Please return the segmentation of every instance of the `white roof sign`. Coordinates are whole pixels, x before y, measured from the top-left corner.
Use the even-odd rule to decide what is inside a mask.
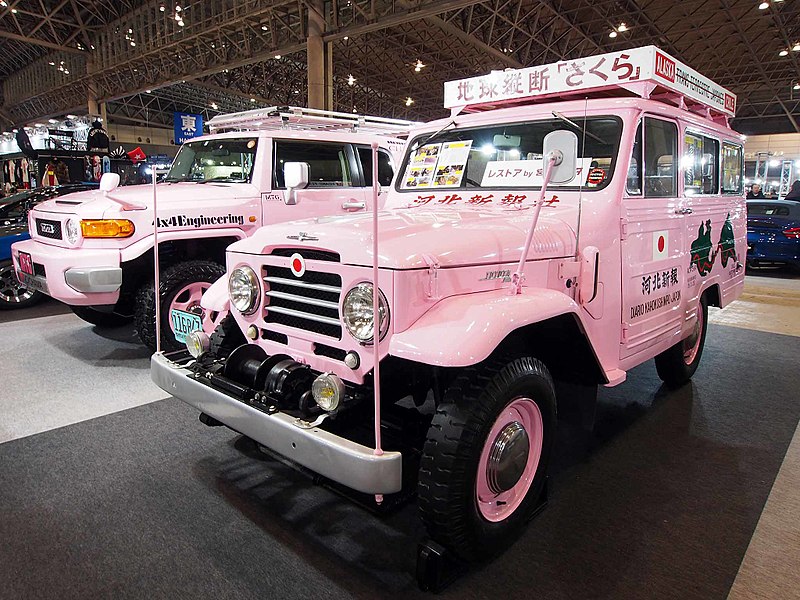
[[[649,97],[657,87],[677,93],[693,101],[731,117],[735,115],[737,96],[654,46],[638,48],[521,69],[494,71],[488,75],[446,82],[444,92],[444,107],[450,109],[569,94],[579,92],[610,90],[621,88],[643,97]]]

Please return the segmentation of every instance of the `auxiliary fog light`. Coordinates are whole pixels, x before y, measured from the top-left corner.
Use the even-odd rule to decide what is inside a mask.
[[[192,357],[198,359],[208,351],[210,346],[210,338],[203,330],[195,330],[188,334],[186,338],[186,347]]]
[[[338,406],[345,393],[345,386],[341,379],[336,375],[332,373],[323,373],[316,378],[312,385],[312,395],[317,405],[323,410],[327,412],[333,412]]]

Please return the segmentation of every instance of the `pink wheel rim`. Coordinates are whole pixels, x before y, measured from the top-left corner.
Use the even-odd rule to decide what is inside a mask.
[[[476,502],[481,515],[490,522],[500,522],[512,515],[523,501],[532,484],[539,465],[543,444],[543,420],[539,407],[531,398],[521,397],[511,401],[498,416],[487,437],[479,459],[476,486]],[[527,435],[527,458],[518,480],[509,488],[500,492],[492,481],[493,455],[497,453],[500,438],[506,431],[521,430]]]
[[[170,311],[177,310],[200,315],[203,322],[203,329],[206,330],[206,322],[211,320],[211,315],[206,315],[204,310],[200,307],[200,301],[203,294],[212,284],[205,282],[192,282],[179,290],[174,297],[170,305]],[[170,328],[174,334],[174,325],[171,318],[168,317]]]
[[[696,322],[691,334],[683,342],[683,357],[685,365],[691,365],[695,359],[699,351],[702,335],[704,316],[702,306],[699,302],[696,311]]]

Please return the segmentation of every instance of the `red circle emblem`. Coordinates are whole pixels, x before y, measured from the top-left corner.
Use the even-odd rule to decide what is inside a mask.
[[[592,168],[589,172],[587,178],[587,183],[594,185],[598,185],[602,183],[606,178],[606,174],[604,170],[599,168]]]
[[[657,246],[660,253],[664,251],[665,247],[665,239],[663,235],[660,235],[658,241]]]
[[[305,272],[306,268],[305,261],[303,257],[298,253],[294,253],[290,258],[290,267],[293,274],[298,278],[303,276]]]

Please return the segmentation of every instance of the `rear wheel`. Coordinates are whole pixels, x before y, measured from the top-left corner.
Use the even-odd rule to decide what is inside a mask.
[[[83,320],[99,327],[109,328],[120,327],[131,322],[133,317],[121,315],[111,312],[103,312],[92,307],[88,306],[70,306],[73,313]]]
[[[655,362],[658,375],[666,385],[672,388],[677,388],[688,382],[697,370],[702,354],[706,337],[708,309],[706,297],[702,295],[696,307],[696,318],[694,326],[689,336],[655,357]]]
[[[545,365],[533,357],[524,357],[508,361],[495,361],[467,369],[450,386],[432,421],[421,459],[418,494],[421,517],[431,537],[462,559],[472,562],[495,556],[509,546],[519,535],[536,508],[545,480],[556,431],[556,401],[553,381]]]
[[[10,309],[23,308],[34,305],[39,302],[44,298],[43,294],[37,291],[27,289],[21,284],[16,275],[11,261],[0,262],[0,310],[5,309]]]
[[[173,309],[199,317],[205,331],[213,319],[220,319],[220,314],[206,315],[200,304],[201,296],[214,282],[225,274],[225,268],[218,263],[201,260],[195,260],[174,264],[165,270],[160,280],[161,322],[161,348],[167,351],[183,348],[183,342],[177,341],[175,326],[170,314]],[[142,286],[137,293],[135,303],[135,324],[140,339],[151,351],[155,351],[156,347],[154,282],[151,281]]]

